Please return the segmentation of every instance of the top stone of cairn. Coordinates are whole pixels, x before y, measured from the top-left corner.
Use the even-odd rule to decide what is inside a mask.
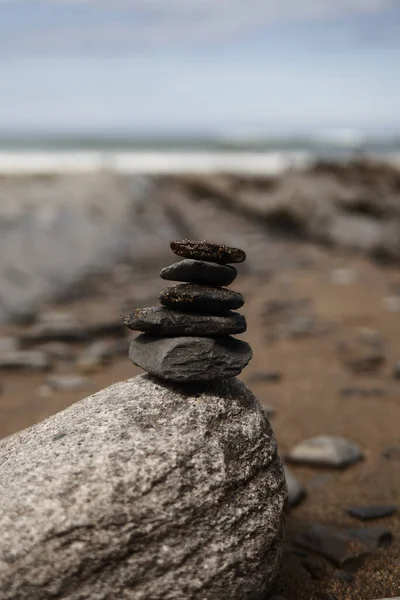
[[[172,241],[170,244],[171,249],[175,254],[184,258],[214,262],[219,264],[238,263],[244,262],[246,258],[246,254],[243,250],[222,245],[209,243],[206,241],[199,241],[189,240],[176,241]]]

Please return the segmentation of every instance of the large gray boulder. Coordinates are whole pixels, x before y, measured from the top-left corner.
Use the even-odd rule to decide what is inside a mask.
[[[207,600],[262,599],[276,575],[282,553],[286,484],[275,440],[265,413],[247,387],[234,379],[195,388],[163,385],[145,375],[112,385],[43,422],[0,442],[0,599],[5,600],[85,600]]]

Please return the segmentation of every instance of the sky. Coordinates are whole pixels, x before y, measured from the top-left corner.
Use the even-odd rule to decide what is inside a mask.
[[[79,132],[190,131],[263,129],[279,133],[332,127],[400,131],[400,0],[0,0],[0,131]]]

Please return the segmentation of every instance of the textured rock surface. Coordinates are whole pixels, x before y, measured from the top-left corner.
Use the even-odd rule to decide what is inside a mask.
[[[224,315],[196,314],[179,312],[173,311],[163,307],[149,307],[136,310],[128,316],[123,318],[124,324],[132,330],[146,332],[162,336],[209,336],[238,334],[245,332],[247,327],[245,317],[238,313],[229,312]]]
[[[286,495],[284,476],[271,428],[255,398],[242,382],[234,380],[206,386],[191,393],[180,386],[162,387],[147,376],[140,376],[111,386],[33,427],[0,442],[0,597],[4,600],[84,600],[186,600],[190,599],[227,600],[257,600],[264,597],[276,573],[281,556],[283,539],[283,507]]]
[[[173,381],[185,382],[196,381],[210,381],[234,377],[240,373],[252,358],[252,349],[246,342],[231,337],[215,338],[193,337],[183,337],[165,338],[149,335],[144,333],[136,337],[131,343],[129,351],[129,357],[132,362],[154,376]]]
[[[206,241],[188,240],[184,240],[180,241],[174,241],[169,244],[174,253],[185,258],[210,261],[223,264],[232,263],[240,263],[245,261],[246,257],[246,253],[240,249],[217,244],[213,244]]]
[[[194,282],[218,286],[225,286],[231,284],[237,276],[237,271],[233,266],[198,260],[185,259],[164,268],[160,271],[160,277],[167,280],[189,282]]]
[[[162,292],[159,298],[161,303],[168,308],[179,310],[200,312],[213,313],[217,314],[240,308],[244,303],[243,295],[225,288],[211,287],[194,284],[177,284],[179,285],[171,286]]]

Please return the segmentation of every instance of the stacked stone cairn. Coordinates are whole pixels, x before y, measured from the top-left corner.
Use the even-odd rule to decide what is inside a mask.
[[[157,378],[173,382],[206,382],[232,378],[239,374],[252,358],[252,351],[250,345],[231,336],[245,332],[247,326],[244,316],[234,311],[244,305],[243,295],[225,288],[237,277],[237,269],[228,263],[242,263],[247,256],[243,250],[201,241],[183,240],[170,242],[171,251],[184,259],[160,270],[160,275],[164,280],[183,282],[166,288],[159,297],[162,306],[137,309],[122,320],[129,329],[141,332],[130,344],[129,355],[131,362]]]

